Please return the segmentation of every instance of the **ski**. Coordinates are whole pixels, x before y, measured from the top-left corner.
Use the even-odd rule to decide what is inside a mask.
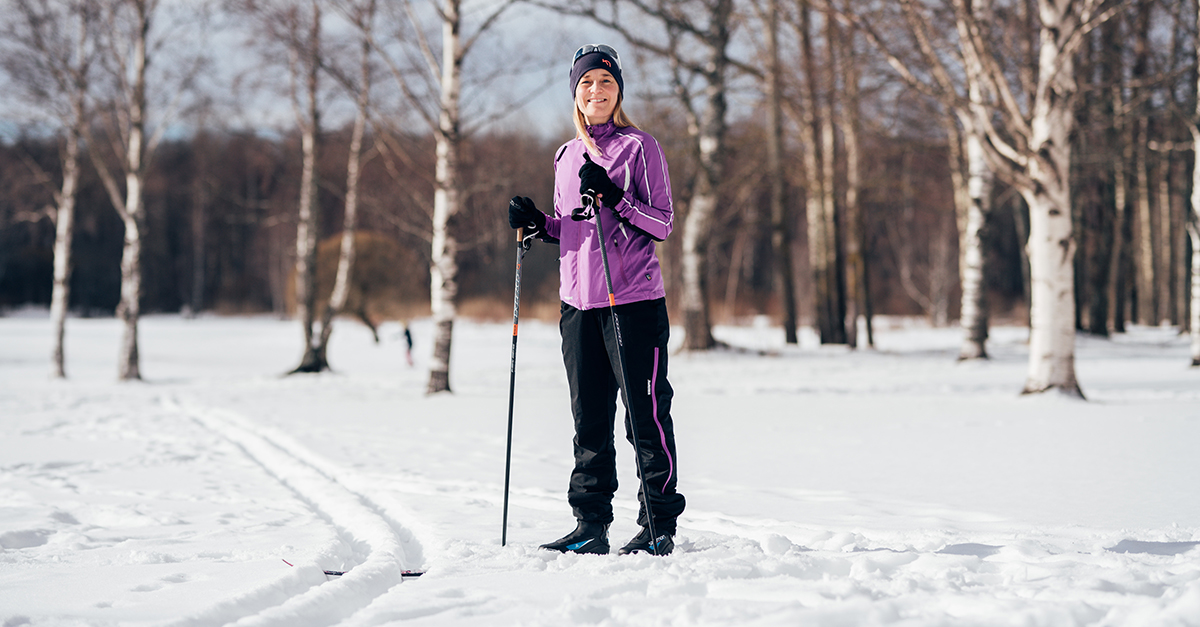
[[[401,573],[402,578],[413,578],[422,576],[426,571],[404,570]],[[323,573],[328,576],[344,576],[348,571],[323,570]],[[294,565],[285,559],[281,560],[289,566],[295,567]]]

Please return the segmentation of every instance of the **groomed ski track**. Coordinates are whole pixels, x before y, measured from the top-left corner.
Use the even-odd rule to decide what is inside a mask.
[[[417,568],[423,560],[422,546],[411,531],[386,514],[383,507],[352,487],[351,473],[322,460],[283,432],[254,424],[251,420],[227,410],[208,408],[187,399],[165,398],[162,403],[230,441],[320,517],[336,529],[340,545],[332,547],[347,572],[342,576],[327,576],[322,565],[296,563],[292,573],[282,579],[223,602],[199,614],[172,623],[172,627],[201,627],[232,624],[247,627],[315,627],[339,624],[404,581],[404,572]]]

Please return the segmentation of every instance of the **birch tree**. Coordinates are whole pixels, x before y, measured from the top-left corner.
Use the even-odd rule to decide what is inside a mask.
[[[860,98],[859,91],[860,73],[858,57],[855,43],[857,33],[852,27],[841,38],[842,54],[843,113],[841,123],[846,165],[845,218],[846,317],[845,322],[848,344],[852,347],[859,346],[858,329],[858,319],[863,316],[867,321],[867,329],[871,326],[867,307],[865,245],[862,233],[863,220],[862,209],[859,199],[862,183],[860,148]],[[867,344],[873,346],[872,334],[868,331]]]
[[[1102,79],[1109,87],[1105,109],[1106,117],[1111,120],[1110,126],[1107,130],[1110,165],[1113,181],[1113,218],[1110,239],[1108,277],[1104,301],[1105,313],[1104,328],[1107,333],[1125,332],[1125,264],[1122,263],[1126,254],[1125,232],[1128,192],[1128,164],[1132,159],[1132,142],[1127,131],[1128,126],[1125,101],[1125,74],[1118,44],[1120,33],[1120,19],[1111,19],[1101,27],[1102,63]],[[1099,326],[1099,316],[1095,315],[1092,327]]]
[[[1020,98],[1021,71],[1015,78],[1005,71],[1005,64],[988,29],[993,22],[980,16],[970,0],[951,0],[949,5],[955,24],[958,50],[968,85],[974,80],[979,88],[979,99],[967,98],[961,120],[968,129],[978,129],[984,156],[992,170],[1015,186],[1030,208],[1029,252],[1031,276],[1031,327],[1029,369],[1024,393],[1038,393],[1052,390],[1082,398],[1074,367],[1075,310],[1074,293],[1074,251],[1070,182],[1071,158],[1070,138],[1074,128],[1076,84],[1074,56],[1090,31],[1114,15],[1113,0],[1037,0],[1038,30],[1036,66],[1029,76],[1030,98]],[[920,83],[911,70],[894,54],[888,60],[913,83]],[[918,20],[918,32],[928,32],[929,22],[919,11],[905,10],[908,18]],[[931,68],[940,83],[951,79],[936,61]],[[914,5],[908,0],[902,4],[909,9]]]
[[[4,65],[30,103],[55,117],[64,135],[64,143],[60,154],[61,182],[54,194],[54,218],[56,230],[50,319],[53,331],[52,376],[65,379],[65,324],[70,301],[70,286],[73,263],[71,255],[76,201],[80,175],[82,138],[89,120],[87,100],[94,48],[95,8],[89,0],[58,2],[32,2],[28,0],[15,0],[4,5],[12,20],[5,25],[5,38],[13,48],[6,51]]]
[[[1187,225],[1188,234],[1190,238],[1192,254],[1191,260],[1190,305],[1190,328],[1192,367],[1200,367],[1200,80],[1198,78],[1195,92],[1196,100],[1192,118],[1188,126],[1193,140],[1192,144],[1195,156],[1192,175],[1191,210]],[[1200,69],[1200,44],[1195,49],[1195,66]],[[1200,3],[1198,3],[1195,25],[1200,29]]]
[[[376,6],[375,0],[369,0],[365,5],[345,7],[349,17],[362,33],[358,80],[345,80],[349,89],[356,94],[356,115],[352,130],[347,167],[346,191],[344,204],[343,227],[338,266],[332,291],[322,315],[318,339],[312,347],[312,359],[316,368],[321,370],[328,369],[327,350],[333,327],[333,319],[345,309],[350,294],[350,281],[356,258],[356,231],[358,224],[359,187],[360,173],[363,162],[363,143],[370,105],[370,92],[372,79],[370,43]]]
[[[297,311],[302,326],[304,349],[300,364],[291,372],[318,372],[328,367],[322,355],[318,355],[315,330],[317,243],[319,238],[320,212],[317,164],[319,159],[321,124],[320,81],[322,60],[322,7],[314,0],[308,4],[307,14],[301,14],[299,6],[291,7],[285,15],[287,30],[281,33],[287,43],[291,98],[295,117],[301,133],[302,166],[297,221],[295,280]]]
[[[431,261],[430,294],[434,331],[433,348],[426,393],[451,392],[449,373],[454,325],[457,315],[459,237],[454,228],[454,220],[462,208],[462,183],[460,169],[460,154],[464,133],[461,101],[465,60],[481,38],[516,0],[505,0],[489,8],[472,34],[464,40],[463,0],[441,0],[435,9],[437,29],[441,36],[440,54],[426,35],[425,21],[410,0],[405,0],[397,7],[410,28],[398,27],[395,39],[400,44],[411,38],[421,61],[415,71],[409,73],[404,55],[374,37],[370,40],[397,85],[413,105],[413,111],[433,130],[436,141],[435,179],[431,231]],[[435,94],[436,105],[422,95],[427,91]],[[423,91],[421,85],[431,86]]]
[[[300,362],[289,374],[321,372],[329,367],[322,352],[317,349],[321,339],[316,325],[317,299],[317,243],[320,237],[321,209],[319,194],[320,180],[318,165],[321,154],[322,125],[325,106],[322,78],[327,69],[324,27],[325,0],[229,0],[232,11],[253,21],[255,34],[251,43],[258,48],[266,67],[273,73],[280,65],[285,68],[286,92],[300,137],[301,174],[296,207],[296,230],[293,281],[297,316],[301,325],[303,347]]]
[[[1107,0],[1038,0],[1039,30],[1038,60],[1034,96],[1026,108],[1022,108],[993,48],[984,35],[985,26],[971,10],[968,0],[953,0],[960,44],[969,73],[980,77],[993,101],[987,106],[972,106],[972,122],[985,130],[984,151],[992,165],[1014,184],[1030,208],[1031,325],[1029,371],[1023,393],[1038,393],[1054,390],[1070,396],[1082,397],[1074,369],[1075,326],[1073,257],[1075,250],[1072,221],[1070,177],[1072,157],[1070,139],[1075,120],[1076,78],[1074,74],[1074,55],[1085,40],[1087,32],[1111,16]]]
[[[152,136],[147,137],[147,71],[150,61],[148,50],[153,19],[158,8],[158,0],[119,0],[104,5],[99,16],[103,30],[107,35],[102,53],[108,61],[116,90],[108,110],[103,112],[105,132],[115,156],[119,160],[124,184],[123,189],[116,175],[108,167],[106,159],[88,126],[83,126],[90,157],[98,172],[111,202],[124,224],[124,244],[121,262],[121,293],[116,315],[124,322],[118,360],[118,379],[123,380],[141,380],[138,335],[142,289],[142,247],[146,226],[146,210],[144,202],[144,184],[147,165],[166,127],[161,122]]]
[[[776,257],[775,284],[781,299],[783,324],[786,344],[797,344],[797,312],[792,250],[791,215],[786,196],[786,177],[784,161],[783,77],[779,37],[780,8],[778,0],[768,0],[767,7],[760,17],[764,27],[767,63],[766,75],[764,79],[767,104],[767,165],[770,183],[770,216],[772,236],[772,247]]]
[[[806,213],[809,262],[813,283],[814,310],[821,343],[840,343],[835,328],[843,324],[836,309],[836,233],[834,229],[834,195],[832,175],[834,170],[832,109],[822,97],[818,81],[821,74],[814,44],[813,8],[807,0],[799,3],[799,18],[795,24],[799,41],[805,77],[805,87],[797,103],[801,131],[800,140],[803,152],[802,168],[806,187]],[[830,45],[826,76],[832,76],[835,71],[835,59]]]
[[[960,304],[960,325],[963,331],[958,360],[982,359],[987,357],[988,322],[985,286],[985,255],[982,233],[991,205],[994,175],[984,150],[985,131],[974,119],[975,113],[984,108],[985,82],[974,66],[965,62],[961,46],[950,55],[960,66],[961,79],[955,81],[952,71],[943,64],[948,45],[935,34],[946,29],[942,23],[934,24],[933,19],[921,5],[911,0],[900,0],[901,18],[916,45],[916,53],[928,70],[928,81],[918,79],[911,62],[904,60],[869,26],[864,30],[875,45],[885,52],[889,61],[912,86],[939,101],[946,112],[945,124],[949,150],[950,171],[954,193],[959,241],[959,278],[962,294]],[[981,6],[973,3],[962,8],[975,19],[981,11]]]

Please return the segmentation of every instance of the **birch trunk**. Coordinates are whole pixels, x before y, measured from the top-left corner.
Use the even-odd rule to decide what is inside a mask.
[[[295,286],[298,317],[302,326],[304,349],[300,364],[291,372],[319,372],[327,367],[318,357],[314,341],[317,247],[320,219],[317,164],[319,151],[320,113],[318,101],[320,55],[320,7],[313,1],[311,30],[303,51],[298,51],[292,65],[297,70],[303,66],[305,85],[305,108],[298,120],[301,129],[302,167],[296,242]]]
[[[191,291],[185,306],[188,317],[194,317],[202,310],[205,282],[205,271],[207,207],[209,202],[209,193],[207,175],[209,170],[207,157],[203,151],[208,150],[208,141],[197,146],[201,152],[198,158],[196,177],[193,183],[191,222],[192,246],[192,272]]]
[[[142,235],[145,227],[145,209],[143,200],[145,133],[147,42],[150,26],[150,18],[146,2],[136,2],[135,6],[138,18],[132,57],[133,83],[131,87],[125,161],[126,192],[122,215],[125,227],[124,246],[121,265],[122,283],[118,315],[123,320],[123,333],[118,364],[120,380],[141,380],[138,340],[138,325],[140,316]]]
[[[1192,135],[1194,156],[1192,178],[1191,209],[1188,221],[1188,233],[1190,238],[1192,254],[1191,261],[1190,304],[1190,328],[1192,367],[1200,367],[1200,77],[1196,85],[1196,110],[1189,126]],[[1195,61],[1200,68],[1200,46],[1196,46]],[[1198,5],[1195,25],[1200,28],[1200,5]]]
[[[1192,215],[1187,228],[1192,248],[1190,292],[1190,330],[1192,367],[1200,367],[1200,210],[1196,210],[1200,205],[1200,185],[1200,165],[1193,171]]]
[[[1134,183],[1133,198],[1131,257],[1133,258],[1136,275],[1133,282],[1136,292],[1133,302],[1136,312],[1133,321],[1151,325],[1156,322],[1152,230],[1151,226],[1150,187],[1148,175],[1148,121],[1145,105],[1141,102],[1147,80],[1152,72],[1150,65],[1151,56],[1150,37],[1152,2],[1138,2],[1133,25],[1133,65],[1131,75],[1130,101],[1134,107],[1132,154],[1132,162]]]
[[[55,378],[65,378],[65,324],[70,302],[70,284],[73,267],[72,248],[77,190],[79,178],[80,136],[78,125],[83,123],[83,108],[81,93],[72,108],[77,122],[68,130],[63,160],[63,182],[57,199],[56,234],[54,253],[53,284],[50,317],[53,330],[52,373]]]
[[[683,290],[682,303],[684,312],[685,350],[708,350],[716,344],[712,335],[707,296],[707,271],[706,250],[712,218],[716,205],[716,199],[709,176],[701,174],[696,185],[696,191],[689,205],[688,213],[683,225],[681,263]]]
[[[148,65],[147,42],[151,24],[151,9],[146,2],[130,2],[132,9],[130,40],[122,42],[117,32],[107,53],[114,57],[122,73],[117,79],[124,88],[123,99],[127,108],[114,115],[120,120],[115,129],[109,130],[118,153],[125,180],[124,192],[108,167],[105,154],[101,153],[88,125],[84,124],[79,127],[90,157],[111,202],[124,224],[124,242],[121,264],[121,291],[116,313],[124,326],[118,354],[118,378],[124,381],[141,379],[138,340],[138,325],[140,316],[141,280],[141,249],[146,220],[143,196],[146,156],[150,151],[146,138],[146,70]],[[122,21],[120,16],[110,15],[113,25]],[[129,45],[128,57],[123,47]]]
[[[123,217],[125,232],[121,268],[122,279],[121,296],[117,314],[123,323],[123,334],[120,346],[119,365],[119,380],[141,380],[138,335],[138,325],[140,317],[141,278],[141,236],[144,229],[144,208],[142,202],[142,180],[140,175],[130,173],[126,178],[126,213]],[[139,133],[132,132],[129,137],[137,142]]]
[[[836,52],[837,31],[836,22],[831,13],[825,13],[827,64],[825,97],[819,100],[818,111],[821,141],[822,212],[823,230],[826,240],[823,246],[826,256],[827,299],[826,304],[828,327],[827,337],[823,337],[822,343],[846,344],[844,294],[842,270],[839,257],[840,249],[839,245],[840,237],[837,218],[836,160],[835,105],[838,65],[838,56]]]
[[[442,64],[440,82],[441,94],[439,124],[437,138],[435,187],[431,265],[431,304],[434,327],[434,345],[426,393],[451,392],[449,373],[454,322],[456,317],[457,279],[457,255],[458,243],[452,227],[452,220],[459,210],[459,153],[460,133],[459,126],[462,52],[460,38],[460,0],[446,0],[442,10],[443,28]]]
[[[324,370],[329,368],[327,350],[333,327],[333,318],[345,309],[350,290],[350,281],[356,259],[356,232],[358,220],[357,216],[362,147],[368,113],[370,86],[370,22],[375,8],[372,3],[363,25],[365,34],[362,44],[359,82],[356,102],[357,112],[352,132],[347,167],[347,180],[344,206],[343,227],[339,259],[335,281],[329,300],[322,315],[319,338],[315,349],[317,362]]]
[[[1074,367],[1075,324],[1074,279],[1075,240],[1073,234],[1070,189],[1071,150],[1070,137],[1074,126],[1073,98],[1075,87],[1074,64],[1070,54],[1063,54],[1065,43],[1079,26],[1070,3],[1063,0],[1041,0],[1041,44],[1039,52],[1039,77],[1030,126],[1027,173],[1032,184],[1020,189],[1030,208],[1030,233],[1029,240],[1032,302],[1029,371],[1024,393],[1039,393],[1051,390],[1082,398]]]
[[[1114,134],[1120,147],[1120,151],[1114,151],[1113,161],[1115,214],[1113,228],[1113,243],[1111,255],[1109,294],[1110,332],[1117,333],[1124,333],[1126,329],[1126,311],[1129,276],[1127,258],[1129,254],[1127,247],[1126,227],[1129,217],[1129,179],[1126,164],[1131,164],[1133,160],[1133,139],[1124,115],[1118,113],[1117,124]],[[1113,107],[1119,112],[1124,106],[1121,86],[1116,84],[1113,88]]]
[[[706,42],[710,54],[705,71],[705,108],[699,119],[696,138],[700,164],[682,233],[682,265],[685,350],[707,350],[717,345],[713,337],[709,308],[707,278],[707,257],[713,219],[718,201],[718,193],[723,176],[727,125],[726,77],[728,62],[726,50],[730,36],[729,29],[733,6],[731,0],[717,0],[713,5],[711,21]]]
[[[1188,324],[1189,316],[1188,304],[1189,284],[1189,271],[1187,254],[1189,237],[1187,230],[1190,212],[1190,198],[1184,196],[1183,189],[1177,189],[1173,199],[1172,222],[1169,230],[1172,249],[1172,258],[1171,265],[1172,271],[1171,298],[1174,305],[1172,311],[1173,318],[1172,323],[1180,326],[1181,330],[1189,330]],[[1189,175],[1184,162],[1180,159],[1173,167],[1174,177],[1181,183]]]
[[[767,18],[767,43],[769,63],[767,85],[768,166],[771,186],[770,205],[771,209],[772,241],[776,262],[776,288],[781,296],[782,318],[786,344],[798,344],[795,287],[792,252],[791,217],[786,198],[786,181],[783,162],[782,72],[778,40],[779,7],[778,0],[770,0]]]
[[[803,162],[806,185],[806,217],[810,270],[812,274],[813,294],[813,303],[818,331],[822,344],[828,341],[831,324],[828,303],[830,299],[829,289],[828,244],[829,239],[824,218],[824,189],[822,157],[828,157],[820,153],[819,91],[816,84],[817,66],[812,41],[811,9],[806,2],[801,9],[800,33],[802,54],[807,88],[801,98],[801,142],[804,153]]]
[[[994,176],[987,162],[981,138],[977,132],[970,132],[965,135],[967,172],[965,215],[960,219],[960,279],[962,288],[960,322],[963,332],[963,339],[958,360],[987,359],[986,343],[989,328],[985,286],[985,255],[983,233],[986,218],[991,208],[991,197],[994,184]]]
[[[864,313],[865,266],[862,237],[862,219],[859,195],[861,184],[859,133],[860,118],[859,109],[859,76],[854,47],[854,30],[844,35],[843,71],[844,113],[841,119],[846,162],[845,226],[846,312],[843,325],[846,331],[847,343],[852,347],[858,347],[858,319]]]
[[[1171,234],[1172,214],[1170,187],[1170,178],[1171,160],[1169,151],[1164,151],[1159,160],[1156,177],[1158,218],[1157,241],[1154,247],[1157,253],[1156,276],[1157,282],[1156,289],[1158,308],[1157,324],[1165,326],[1176,323],[1175,310],[1171,296],[1172,271],[1174,259]]]
[[[1114,128],[1110,131],[1112,152],[1112,169],[1114,184],[1114,202],[1110,252],[1107,301],[1108,317],[1108,333],[1124,332],[1124,284],[1122,276],[1123,266],[1127,194],[1126,157],[1130,145],[1125,136],[1123,117],[1123,97],[1120,85],[1113,85],[1111,99],[1114,113]]]
[[[1140,118],[1137,122],[1137,135],[1134,143],[1135,161],[1135,203],[1138,279],[1136,304],[1138,313],[1137,320],[1143,324],[1151,325],[1156,322],[1157,312],[1155,306],[1155,272],[1153,230],[1152,225],[1147,140],[1148,119]]]

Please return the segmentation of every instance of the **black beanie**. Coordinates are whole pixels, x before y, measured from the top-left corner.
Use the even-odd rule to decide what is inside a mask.
[[[618,61],[606,53],[596,50],[580,56],[574,63],[571,69],[570,76],[571,94],[574,99],[577,86],[584,74],[593,69],[603,69],[608,71],[614,78],[618,86],[619,93],[623,94],[623,80],[621,71]]]

